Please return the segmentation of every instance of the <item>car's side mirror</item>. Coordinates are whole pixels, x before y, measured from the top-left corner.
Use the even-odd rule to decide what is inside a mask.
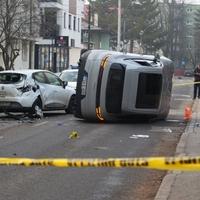
[[[63,81],[63,86],[64,88],[68,85],[68,81]]]
[[[35,93],[39,88],[39,85],[35,85],[37,86],[33,86],[32,89]]]

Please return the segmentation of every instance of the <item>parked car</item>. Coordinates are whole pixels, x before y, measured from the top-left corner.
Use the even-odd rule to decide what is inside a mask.
[[[0,72],[0,112],[23,112],[27,113],[32,116],[41,116],[43,113],[43,111],[56,110],[65,110],[67,113],[72,112],[75,100],[75,90],[70,87],[66,86],[61,79],[51,72],[46,70],[17,70],[15,71],[4,71]]]
[[[77,64],[70,64],[69,67],[69,69],[78,69],[79,67],[79,65]]]
[[[184,76],[189,77],[193,77],[194,75],[194,70],[185,70],[184,75]]]
[[[67,86],[71,87],[75,89],[76,89],[77,82],[78,70],[79,69],[66,69],[68,70],[63,70],[60,75],[61,76],[59,76],[62,81],[66,82]]]

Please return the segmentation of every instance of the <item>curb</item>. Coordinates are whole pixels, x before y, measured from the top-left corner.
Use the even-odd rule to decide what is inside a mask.
[[[169,199],[172,189],[174,186],[175,182],[178,174],[179,175],[183,172],[175,171],[169,171],[165,176],[163,179],[161,184],[155,197],[154,200],[169,200],[170,198]],[[185,151],[189,135],[193,130],[192,125],[193,124],[196,122],[196,116],[192,118],[192,120],[188,123],[187,124],[185,130],[181,136],[181,137],[177,145],[175,155],[178,156],[184,156],[186,152]],[[195,102],[193,103],[192,104],[192,109],[196,104],[196,102]]]

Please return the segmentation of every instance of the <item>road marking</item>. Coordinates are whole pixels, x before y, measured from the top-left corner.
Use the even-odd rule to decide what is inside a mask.
[[[174,101],[191,101],[192,99],[179,98],[175,98]]]
[[[191,98],[191,95],[178,94],[172,94],[173,98],[175,96],[179,96],[184,97]]]
[[[171,119],[168,119],[170,120],[166,120],[166,122],[178,122],[178,123],[183,121],[179,120],[173,119],[175,120]]]
[[[173,130],[167,127],[155,127],[157,126],[154,127],[153,125],[150,131],[151,132],[158,132],[171,133],[173,132]]]
[[[133,135],[128,138],[134,139],[143,138],[149,138],[149,135],[134,135],[133,133]]]
[[[42,122],[34,125],[31,127],[36,127],[41,126],[48,123],[48,121],[44,121],[46,122]]]

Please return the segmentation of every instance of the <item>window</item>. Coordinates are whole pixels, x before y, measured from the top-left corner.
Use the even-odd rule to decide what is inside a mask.
[[[192,45],[191,44],[187,44],[187,49],[192,49]]]
[[[66,13],[64,13],[64,28],[66,28]]]
[[[12,73],[1,73],[0,76],[0,83],[3,84],[13,84],[18,83],[22,81],[26,78],[26,76],[22,74]]]
[[[27,54],[28,50],[27,43],[26,41],[22,41],[22,59],[23,61],[27,61],[28,55]]]
[[[106,109],[108,113],[119,113],[121,112],[121,108],[123,92],[124,82],[125,70],[124,66],[121,65],[116,63],[117,64],[112,64],[112,65],[109,72],[107,84],[106,93]]]
[[[75,32],[76,28],[76,17],[74,15],[73,22],[73,29]]]
[[[80,32],[80,18],[78,18],[78,32]]]
[[[162,76],[159,74],[141,73],[140,72],[139,77],[137,93],[136,108],[141,108],[154,109],[159,107],[160,98],[161,94],[162,84]]]
[[[73,39],[71,39],[71,47],[75,47],[75,40]]]
[[[46,75],[49,84],[51,85],[62,86],[62,81],[55,75],[47,72],[47,74],[45,71],[45,77]]]
[[[187,8],[187,12],[192,12],[192,8]]]
[[[33,73],[33,78],[40,83],[43,83],[47,84],[47,82],[43,72],[38,72],[34,74]]]
[[[72,17],[73,16],[69,15],[69,23],[68,28],[71,29],[72,28],[71,25]]]
[[[188,25],[192,25],[192,24],[191,20],[187,20],[186,23]]]

